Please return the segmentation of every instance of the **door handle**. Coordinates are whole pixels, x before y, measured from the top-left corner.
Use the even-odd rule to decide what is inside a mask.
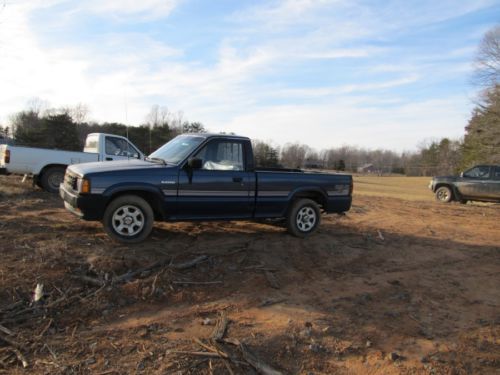
[[[106,160],[107,161],[111,161],[114,159],[110,157],[106,157],[105,161]]]
[[[243,182],[243,178],[241,177],[233,177],[233,182],[237,183],[241,183]]]

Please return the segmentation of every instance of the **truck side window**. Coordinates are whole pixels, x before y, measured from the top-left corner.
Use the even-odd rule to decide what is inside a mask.
[[[241,142],[221,141],[215,140],[208,143],[203,149],[199,151],[196,157],[202,159],[202,169],[207,170],[244,171],[243,152],[243,146]]]
[[[139,152],[124,139],[119,138],[115,137],[111,137],[107,136],[105,140],[105,150],[106,154],[110,155],[121,156],[126,156],[130,157],[135,158],[139,157]]]
[[[486,179],[490,177],[490,167],[486,166],[478,166],[469,170],[464,173],[464,177],[473,178],[481,178]]]

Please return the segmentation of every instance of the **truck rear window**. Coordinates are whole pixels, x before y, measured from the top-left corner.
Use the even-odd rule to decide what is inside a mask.
[[[98,140],[99,136],[97,135],[89,135],[86,140],[84,151],[87,152],[94,153],[98,153]]]

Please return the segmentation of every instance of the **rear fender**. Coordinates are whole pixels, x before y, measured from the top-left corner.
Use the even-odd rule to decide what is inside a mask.
[[[301,198],[308,198],[313,200],[319,204],[325,210],[328,200],[328,196],[326,192],[321,188],[317,186],[302,186],[292,191],[289,195],[289,199],[287,207],[285,214],[286,214],[293,204],[293,202]]]

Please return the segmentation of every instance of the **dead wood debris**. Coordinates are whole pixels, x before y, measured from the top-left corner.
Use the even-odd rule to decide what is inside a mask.
[[[213,340],[218,341],[222,340],[226,332],[228,321],[227,315],[224,311],[220,312],[220,313],[218,318],[213,332],[211,336]]]
[[[266,270],[265,272],[265,276],[268,282],[272,288],[276,289],[280,289],[280,285],[277,278],[276,277],[272,272]]]

